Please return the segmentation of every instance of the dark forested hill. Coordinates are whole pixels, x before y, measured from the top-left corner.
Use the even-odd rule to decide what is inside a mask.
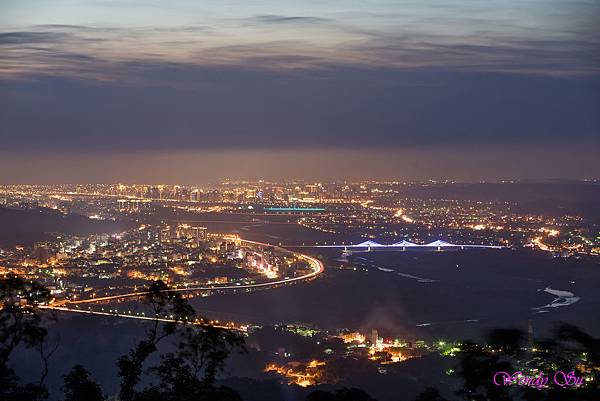
[[[33,209],[18,209],[4,208],[0,207],[0,246],[13,246],[18,244],[27,245],[37,241],[42,241],[50,238],[51,233],[73,234],[110,233],[122,231],[127,228],[127,222],[120,222],[92,220],[85,216],[73,214],[65,215],[55,210],[43,208]]]

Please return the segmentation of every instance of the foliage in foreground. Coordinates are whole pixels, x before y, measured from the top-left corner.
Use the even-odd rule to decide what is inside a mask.
[[[486,344],[478,344],[472,341],[463,341],[456,371],[460,384],[455,393],[460,399],[472,401],[560,401],[564,400],[581,401],[592,401],[600,399],[600,338],[594,338],[575,326],[565,323],[559,323],[554,328],[552,337],[527,345],[527,336],[523,331],[514,329],[495,329],[488,332]],[[510,385],[500,385],[503,381],[494,382],[493,377],[498,372],[507,372],[511,374],[521,372],[526,376],[538,377],[541,371],[549,380],[544,388],[514,384]],[[587,379],[580,386],[566,385],[562,386],[553,382],[553,375],[557,372],[573,372],[578,377]],[[415,401],[448,401],[435,389],[429,387]]]
[[[234,349],[244,350],[244,338],[235,332],[207,325],[186,324],[196,319],[195,311],[180,295],[169,291],[163,282],[157,281],[148,288],[143,299],[144,303],[150,307],[154,316],[173,315],[173,322],[164,322],[157,319],[153,320],[145,335],[129,353],[120,357],[117,362],[120,390],[117,398],[122,401],[187,400],[201,401],[210,400],[236,401],[242,399],[234,390],[215,385],[215,380],[224,367],[225,361]],[[50,300],[50,293],[42,286],[10,274],[0,281],[0,401],[42,401],[48,398],[45,380],[48,373],[48,360],[55,349],[48,351],[46,343],[48,333],[44,325],[44,312],[39,307]],[[105,399],[101,387],[83,366],[77,364],[64,378],[64,401],[101,401]],[[43,368],[39,380],[33,383],[21,384],[15,373],[9,366],[9,358],[18,346],[39,350]],[[160,361],[157,366],[147,366],[148,358],[159,351],[159,347],[168,337],[176,341],[176,351],[160,354]],[[145,374],[154,378],[151,385],[140,389],[140,383]]]
[[[525,344],[526,335],[521,330],[499,329],[490,331],[486,343],[481,345],[471,341],[463,341],[456,371],[460,384],[454,394],[461,399],[476,401],[528,401],[532,400],[551,401],[567,400],[588,401],[600,399],[600,339],[592,337],[574,326],[562,323],[556,326],[552,337],[534,344]],[[154,319],[144,335],[134,348],[117,360],[119,387],[117,399],[123,401],[240,401],[241,397],[232,389],[216,385],[216,378],[223,369],[227,358],[235,350],[244,350],[244,340],[238,333],[208,325],[188,324],[197,318],[193,309],[180,295],[169,291],[163,282],[157,281],[147,289],[143,301],[156,317],[167,315],[175,317],[171,323]],[[48,361],[59,344],[49,345],[46,320],[53,317],[39,307],[49,302],[50,294],[44,287],[13,275],[0,278],[0,401],[43,401],[49,399],[45,382],[48,372]],[[540,369],[572,371],[591,380],[577,388],[565,388],[554,386],[541,390],[522,386],[497,386],[491,379],[495,372],[534,371]],[[77,364],[63,378],[64,401],[106,401],[101,387],[83,366]],[[36,350],[40,357],[42,368],[38,380],[23,384],[9,365],[10,356],[20,347]],[[318,390],[308,394],[307,401],[376,401],[362,390],[343,388],[330,392]],[[175,351],[160,354],[157,366],[148,366],[150,357],[156,353],[168,337],[176,343]],[[436,388],[427,388],[415,401],[447,401]],[[142,388],[140,384],[145,377],[151,378],[149,385]]]

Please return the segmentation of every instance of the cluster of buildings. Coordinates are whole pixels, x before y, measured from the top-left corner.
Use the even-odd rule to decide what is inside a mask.
[[[303,261],[295,259],[293,254],[277,252],[274,247],[260,247],[240,242],[236,237],[209,233],[205,227],[184,224],[172,225],[143,225],[118,234],[97,234],[86,236],[58,236],[56,240],[37,243],[32,246],[19,246],[0,249],[0,274],[15,273],[38,281],[47,286],[57,299],[79,299],[89,297],[114,295],[145,286],[149,281],[162,280],[174,287],[189,286],[201,286],[207,284],[245,284],[271,280],[278,277],[281,272],[294,275],[287,270]]]
[[[305,351],[290,350],[280,347],[275,350],[273,360],[266,364],[264,371],[279,378],[288,384],[293,384],[304,387],[323,383],[334,384],[341,379],[339,369],[344,366],[344,361],[352,360],[372,369],[380,374],[387,374],[389,365],[400,363],[413,358],[419,358],[436,351],[443,356],[454,356],[460,352],[460,343],[441,341],[432,342],[412,337],[404,338],[382,338],[375,328],[367,333],[346,331],[334,332],[322,331],[297,325],[282,325],[277,328],[283,332],[289,332],[306,337],[315,344],[317,348],[307,347]]]

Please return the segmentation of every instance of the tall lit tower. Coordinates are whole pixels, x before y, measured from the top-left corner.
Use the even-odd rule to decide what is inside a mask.
[[[371,341],[374,347],[377,347],[378,339],[379,339],[378,332],[376,329],[372,329],[371,337]]]

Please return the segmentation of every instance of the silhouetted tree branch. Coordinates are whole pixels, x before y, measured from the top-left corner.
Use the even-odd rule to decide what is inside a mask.
[[[90,373],[81,365],[75,365],[68,374],[63,376],[63,391],[65,396],[64,401],[103,401],[104,399],[101,388],[96,381],[95,381],[90,377]]]
[[[20,346],[42,350],[47,331],[43,324],[39,306],[48,302],[50,298],[50,293],[46,288],[34,282],[22,279],[14,274],[10,274],[0,278],[0,399],[4,401],[33,401],[46,399],[48,394],[43,382],[47,374],[47,366],[43,365],[40,382],[21,385],[18,378],[14,372],[7,364],[12,354]],[[43,351],[42,355],[49,358],[48,354]]]

